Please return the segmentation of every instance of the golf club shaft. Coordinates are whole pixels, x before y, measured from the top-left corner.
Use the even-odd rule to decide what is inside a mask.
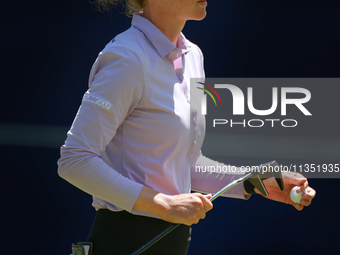
[[[147,243],[131,254],[132,255],[139,255],[161,239],[182,224],[176,224],[169,227],[162,232]],[[251,177],[255,173],[251,172],[242,177],[230,183],[213,195],[210,199],[210,201],[213,201],[214,200],[229,189],[233,187]]]

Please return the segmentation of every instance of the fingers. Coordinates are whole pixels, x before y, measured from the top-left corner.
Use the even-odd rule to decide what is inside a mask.
[[[194,193],[200,200],[198,204],[197,204],[199,207],[199,211],[197,211],[196,219],[195,224],[197,224],[198,223],[200,219],[204,219],[206,216],[206,212],[210,211],[213,207],[213,205],[211,201],[209,200],[212,196],[211,194],[205,195],[198,193]]]
[[[171,196],[167,196],[166,204],[164,214],[161,215],[162,219],[173,223],[179,223],[184,224],[189,226],[193,224],[197,224],[200,220],[206,218],[206,212],[210,211],[213,207],[211,201],[210,202],[211,195],[205,195],[198,193],[190,193],[186,194],[182,194]]]
[[[300,202],[301,205],[305,206],[309,206],[311,204],[311,200],[306,200],[302,199]]]
[[[299,186],[296,190],[297,193],[302,193],[300,203],[295,203],[291,201],[290,204],[292,204],[296,209],[300,211],[306,206],[310,206],[313,198],[315,197],[316,193],[314,189],[310,187],[309,186],[308,180],[302,175],[298,173],[292,172],[284,172],[286,173],[282,173],[282,174],[284,178],[285,187],[289,189],[289,191],[295,186]]]
[[[206,212],[210,211],[213,207],[213,206],[210,200],[209,200],[212,196],[211,194],[207,195],[203,195],[199,193],[195,193],[195,195],[201,200],[197,203],[199,211],[197,211],[195,224],[197,224],[198,223],[200,219],[204,219],[206,216]]]
[[[284,182],[288,184],[292,184],[296,186],[300,186],[304,184],[307,180],[304,176],[299,173],[293,172],[283,172],[282,175],[284,179]]]
[[[300,204],[293,203],[293,205],[296,209],[300,211],[301,210],[306,206],[310,206],[313,198],[315,197],[316,193],[316,191],[312,188],[308,186],[306,187],[303,185],[304,186],[300,187],[302,193],[303,192],[302,190],[303,188],[305,192],[302,194],[302,198],[300,202]]]
[[[316,192],[313,188],[309,187],[305,190],[307,191],[302,195],[302,198],[307,199],[312,199],[316,196]]]
[[[213,196],[210,194],[208,195],[203,195],[202,201],[206,212],[210,211],[213,207],[213,205],[211,201],[209,199]]]
[[[203,210],[200,211],[200,216],[198,217],[196,222],[194,223],[196,224],[200,221],[198,220],[205,219],[206,215],[206,212]]]
[[[302,198],[300,203],[305,206],[309,206],[310,205],[312,200],[315,196],[316,195],[316,191],[312,188],[311,187],[307,187],[305,191],[306,192],[302,194]]]
[[[298,193],[304,192],[308,187],[309,184],[308,183],[307,179],[300,179],[300,180],[299,182],[303,184],[297,186],[300,187],[295,191]]]
[[[292,205],[299,211],[300,211],[305,207],[301,204],[293,203]]]

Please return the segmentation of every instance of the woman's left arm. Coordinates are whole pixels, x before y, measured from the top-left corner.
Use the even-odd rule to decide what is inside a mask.
[[[208,158],[204,156],[200,153],[195,165],[191,172],[191,182],[193,190],[205,193],[215,193],[229,183],[245,174],[245,171],[237,167],[223,164]],[[298,210],[302,210],[305,206],[309,206],[312,200],[315,196],[316,192],[313,188],[309,187],[308,181],[305,177],[298,173],[290,172],[282,172],[282,174],[284,185],[284,190],[281,191],[275,179],[276,178],[269,178],[263,181],[269,194],[266,198],[269,199],[280,202],[293,205]],[[242,183],[232,188],[221,196],[236,198],[247,199],[251,196],[244,190],[244,184]],[[290,190],[296,186],[298,186],[297,193],[306,192],[302,194],[302,198],[300,204],[293,202],[290,197]],[[255,188],[254,190],[257,194],[261,194],[260,191]]]
[[[246,174],[241,168],[224,164],[206,157],[200,152],[195,165],[191,170],[191,186],[192,190],[199,192],[206,193],[215,193],[236,179],[241,177]],[[222,196],[234,198],[244,199],[248,199],[251,195],[246,194],[242,183],[233,187],[224,193],[223,192]]]

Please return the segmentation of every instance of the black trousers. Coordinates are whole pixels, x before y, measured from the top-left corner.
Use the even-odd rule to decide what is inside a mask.
[[[93,243],[94,253],[93,255],[124,255],[131,254],[167,228],[173,224],[158,219],[142,216],[134,215],[125,211],[115,212],[105,209],[100,209],[97,213],[87,240]],[[191,237],[191,227],[185,225],[181,225],[144,252],[143,255],[183,255],[187,254]]]

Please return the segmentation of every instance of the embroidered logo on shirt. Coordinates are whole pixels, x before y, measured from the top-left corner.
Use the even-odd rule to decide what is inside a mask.
[[[84,101],[88,102],[93,103],[104,108],[108,110],[111,108],[112,104],[105,100],[99,97],[86,93],[83,98],[83,102]]]

